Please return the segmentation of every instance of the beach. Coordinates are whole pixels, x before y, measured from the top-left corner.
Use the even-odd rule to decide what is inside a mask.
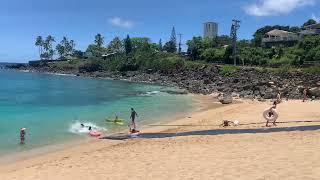
[[[204,107],[201,111],[197,111],[177,119],[167,120],[165,124],[152,124],[141,129],[142,133],[141,138],[128,138],[122,133],[116,134],[51,152],[27,158],[27,157],[0,165],[0,180],[18,179],[29,180],[40,180],[75,179],[79,180],[134,179],[260,179],[318,179],[320,175],[320,154],[319,150],[320,136],[320,102],[316,101],[303,103],[299,100],[286,101],[278,105],[279,117],[277,127],[265,127],[265,121],[262,116],[262,112],[272,105],[270,101],[262,102],[247,100],[239,100],[235,103],[230,105],[220,105],[212,96],[201,96],[200,101]],[[223,128],[219,126],[223,120],[239,121],[241,125]]]

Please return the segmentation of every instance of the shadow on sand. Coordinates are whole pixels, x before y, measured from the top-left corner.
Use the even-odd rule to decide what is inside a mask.
[[[194,131],[175,133],[141,133],[141,135],[139,135],[139,138],[151,139],[156,138],[166,138],[177,137],[198,136],[218,135],[231,134],[252,134],[267,133],[282,132],[303,131],[311,131],[320,130],[320,125],[313,125],[311,126],[301,126],[291,127],[269,128],[258,128],[252,129],[254,128],[248,129],[218,129],[208,130],[198,131]],[[122,133],[120,134],[116,134],[109,136],[107,136],[100,139],[117,140],[124,140],[132,138],[127,134]]]

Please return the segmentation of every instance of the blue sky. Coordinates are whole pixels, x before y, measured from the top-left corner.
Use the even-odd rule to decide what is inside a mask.
[[[35,38],[39,35],[46,36],[53,35],[59,42],[64,35],[76,41],[76,49],[85,50],[88,45],[93,42],[95,34],[100,33],[104,35],[107,42],[116,36],[125,37],[127,33],[131,36],[139,36],[150,37],[154,42],[158,42],[160,38],[164,41],[168,40],[171,32],[172,26],[175,26],[177,33],[183,33],[183,42],[195,36],[203,35],[202,23],[206,21],[214,21],[219,23],[219,34],[221,35],[230,33],[231,20],[235,18],[242,20],[239,37],[243,39],[250,39],[255,30],[265,25],[273,25],[277,24],[286,25],[295,25],[299,26],[308,19],[313,18],[319,20],[320,14],[320,4],[319,0],[228,0],[221,1],[215,0],[120,0],[113,1],[107,0],[1,0],[0,5],[0,62],[25,62],[38,58],[38,50],[34,45]]]

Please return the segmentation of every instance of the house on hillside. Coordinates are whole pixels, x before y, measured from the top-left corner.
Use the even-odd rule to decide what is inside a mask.
[[[306,35],[320,35],[320,23],[316,23],[318,24],[314,24],[303,27],[304,31],[303,29],[301,32],[299,32],[300,37],[302,37]]]
[[[275,29],[266,33],[265,37],[262,40],[262,47],[270,47],[281,44],[290,45],[294,45],[299,39],[299,38],[298,34],[282,30]]]

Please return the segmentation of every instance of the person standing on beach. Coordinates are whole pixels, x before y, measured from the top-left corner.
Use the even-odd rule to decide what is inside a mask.
[[[308,94],[308,87],[307,87],[303,90],[303,94],[304,98],[303,96],[303,102],[305,102],[306,101],[308,97],[307,92]]]
[[[21,128],[20,131],[20,144],[25,144],[25,140],[26,128]]]
[[[136,125],[135,120],[137,116],[138,118],[138,115],[134,109],[132,107],[131,109],[131,113],[130,118],[132,122],[133,130],[136,130]]]
[[[278,117],[276,114],[273,113],[277,113],[273,110],[276,110],[277,106],[278,103],[275,101],[274,101],[272,106],[270,107],[268,111],[269,111],[267,115],[269,118],[274,117],[273,120],[273,122],[272,122],[275,127],[276,125],[276,121]],[[266,127],[269,127],[269,120],[267,120],[266,125]]]
[[[281,93],[282,92],[278,92],[277,97],[277,101],[276,99],[278,105],[279,104],[282,102]]]

